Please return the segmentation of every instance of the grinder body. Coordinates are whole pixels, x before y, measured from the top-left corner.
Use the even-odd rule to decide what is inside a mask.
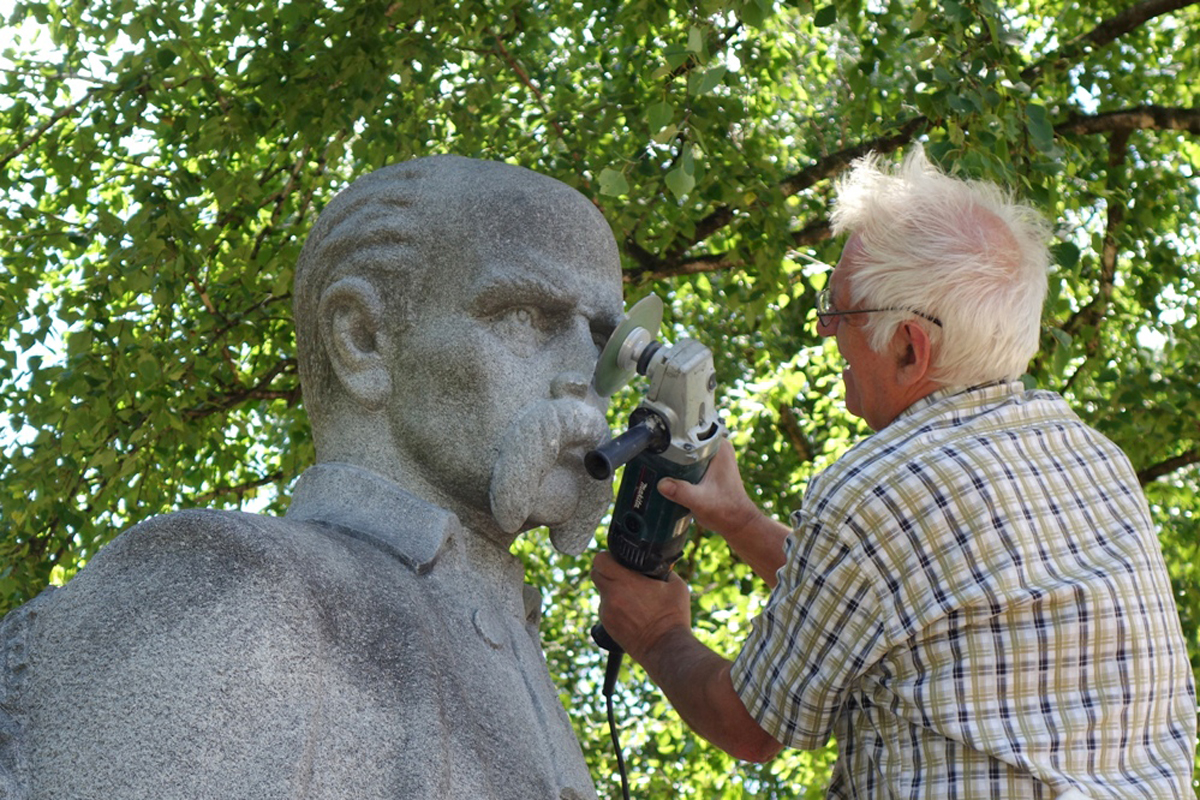
[[[625,567],[651,577],[665,581],[675,561],[681,556],[692,515],[686,508],[664,497],[656,490],[659,479],[670,477],[698,484],[707,470],[708,460],[679,464],[655,453],[643,452],[625,465],[623,477],[618,493],[608,534],[607,546],[615,559]]]

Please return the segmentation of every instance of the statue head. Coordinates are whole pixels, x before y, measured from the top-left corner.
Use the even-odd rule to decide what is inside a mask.
[[[623,313],[619,257],[610,228],[591,202],[563,183],[517,166],[439,155],[391,166],[360,178],[328,204],[308,238],[297,267],[294,299],[301,379],[319,461],[350,462],[385,475],[413,493],[456,513],[466,526],[507,544],[522,530],[546,524],[558,549],[575,553],[585,548],[611,498],[611,487],[585,475],[581,454],[608,437],[602,402],[590,381],[599,352]]]

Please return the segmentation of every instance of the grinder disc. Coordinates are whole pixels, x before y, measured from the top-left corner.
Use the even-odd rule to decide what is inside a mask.
[[[622,346],[631,333],[638,328],[644,329],[650,333],[651,338],[656,338],[660,329],[663,315],[663,303],[657,295],[650,294],[635,304],[626,314],[625,318],[619,325],[609,339],[600,356],[595,370],[593,383],[598,394],[603,397],[609,397],[628,382],[637,371],[633,368],[623,369],[619,363],[619,356]]]

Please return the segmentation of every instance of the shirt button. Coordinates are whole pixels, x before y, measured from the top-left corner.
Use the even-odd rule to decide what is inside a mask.
[[[488,609],[479,609],[474,612],[472,620],[476,630],[483,640],[491,647],[498,650],[504,646],[506,639],[504,627],[495,613]]]

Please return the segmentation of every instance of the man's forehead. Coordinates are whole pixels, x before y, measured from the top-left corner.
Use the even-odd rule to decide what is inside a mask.
[[[841,255],[829,279],[829,286],[836,299],[839,294],[849,290],[848,282],[856,268],[858,258],[863,250],[862,237],[855,233],[850,235],[843,247]]]

